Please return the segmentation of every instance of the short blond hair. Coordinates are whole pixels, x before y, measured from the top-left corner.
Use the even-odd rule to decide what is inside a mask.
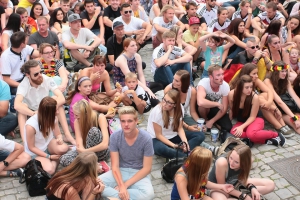
[[[176,38],[176,33],[172,31],[168,30],[170,31],[167,31],[162,34],[162,38],[164,39],[169,38]]]
[[[209,66],[208,69],[208,74],[211,75],[214,73],[212,72],[217,70],[222,69],[222,67],[216,64]]]
[[[121,116],[126,114],[130,114],[134,115],[134,117],[136,120],[138,115],[137,112],[134,108],[135,107],[129,106],[124,106],[119,109],[118,110],[119,117],[121,118]]]
[[[163,16],[166,12],[166,11],[170,9],[175,10],[173,6],[169,5],[167,5],[163,6],[163,8],[161,10],[161,12],[159,16]]]
[[[129,79],[136,79],[137,81],[137,75],[135,74],[136,73],[130,72],[126,74],[125,77],[125,81],[127,81]]]

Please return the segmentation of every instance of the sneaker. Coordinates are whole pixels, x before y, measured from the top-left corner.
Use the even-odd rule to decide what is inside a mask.
[[[268,145],[271,145],[278,146],[280,142],[280,138],[278,137],[274,138],[272,138],[266,141],[267,146]]]
[[[212,152],[214,156],[218,156],[219,148],[220,147],[214,147],[213,151]]]
[[[8,171],[8,176],[11,177],[22,177],[23,173],[24,170],[21,168],[19,168],[14,170]]]
[[[290,137],[294,136],[294,131],[291,129],[290,128],[288,125],[284,125],[286,126],[281,127],[278,132],[280,132],[286,137]]]
[[[280,143],[279,143],[282,148],[285,144],[286,142],[286,140],[282,133],[280,132],[278,132],[278,136],[280,139]]]

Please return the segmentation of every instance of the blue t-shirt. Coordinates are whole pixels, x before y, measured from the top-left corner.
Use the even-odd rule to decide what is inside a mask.
[[[212,51],[210,47],[206,47],[206,49],[204,53],[205,60],[205,64],[204,69],[205,70],[207,71],[209,66],[215,64],[220,65],[218,66],[222,66],[222,57],[224,50],[223,46],[218,46],[220,47],[217,47],[215,52]]]
[[[0,81],[0,101],[7,101],[11,99],[10,90],[9,86],[5,81],[1,80]]]
[[[149,157],[153,156],[154,152],[153,146],[152,139],[150,135],[147,131],[140,129],[139,130],[138,137],[137,137],[135,142],[133,145],[129,146],[126,141],[124,135],[123,130],[120,130],[114,133],[110,136],[110,141],[109,148],[111,152],[118,152],[119,154],[119,167],[122,168],[130,168],[139,170],[142,169],[144,156]]]

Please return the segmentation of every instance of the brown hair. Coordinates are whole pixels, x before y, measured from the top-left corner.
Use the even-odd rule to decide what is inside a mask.
[[[85,76],[82,77],[75,82],[75,85],[74,90],[70,90],[68,93],[66,100],[66,104],[69,105],[70,105],[75,94],[80,92],[78,88],[81,84],[83,82],[88,80],[91,81],[89,77]]]
[[[49,22],[48,18],[44,16],[41,16],[37,18],[37,23],[42,20],[44,19],[48,25],[49,23]]]
[[[242,41],[244,36],[244,33],[240,33],[238,29],[239,29],[239,27],[240,23],[244,23],[244,24],[246,23],[242,20],[244,19],[239,18],[235,18],[235,19],[231,21],[230,25],[229,25],[227,30],[229,34],[234,35],[237,37],[238,37],[238,39]]]
[[[174,132],[177,132],[179,127],[180,122],[180,118],[181,118],[183,114],[182,112],[180,100],[180,94],[178,90],[176,89],[170,89],[165,95],[165,96],[167,95],[173,100],[175,104],[174,111],[173,122],[172,127]],[[162,114],[162,116],[164,127],[165,128],[167,129],[169,126],[170,120],[169,111],[165,111],[162,109],[161,108]]]
[[[133,38],[129,37],[125,39],[124,39],[123,43],[123,47],[124,51],[123,52],[127,51],[124,49],[126,48],[130,45],[131,41],[134,41],[136,44],[136,40]]]
[[[168,31],[167,31],[162,34],[162,38],[164,39],[169,38],[176,38],[176,36],[175,32],[174,32],[170,30]]]
[[[54,130],[55,126],[56,111],[57,101],[52,98],[48,96],[43,98],[39,105],[38,112],[38,121],[39,129],[41,132],[44,138],[48,137],[51,130]]]
[[[257,69],[257,66],[255,64],[251,63],[248,63],[246,64],[242,67],[240,71],[229,83],[230,88],[231,90],[235,88],[236,88],[238,80],[239,80],[241,76],[246,75],[250,75],[251,72],[255,69]]]
[[[181,85],[181,92],[183,93],[187,93],[188,90],[190,85],[190,75],[188,71],[186,70],[178,70],[175,74],[179,76],[180,77]]]
[[[187,174],[188,180],[187,189],[189,194],[191,194],[195,195],[198,191],[201,186],[202,182],[207,179],[208,174],[212,161],[212,152],[209,150],[199,146],[194,148],[187,159],[186,158],[185,164],[188,164],[185,170],[186,176]]]
[[[106,60],[105,56],[97,55],[96,55],[93,60],[93,64],[95,65],[98,64],[102,64],[103,63],[106,67]]]
[[[161,9],[161,12],[159,16],[163,16],[167,11],[168,10],[170,9],[174,10],[174,7],[170,5],[166,5],[162,7],[164,8]]]
[[[47,47],[50,47],[54,52],[54,48],[51,44],[47,43],[42,43],[41,45],[40,43],[39,50],[40,54],[43,54],[44,49]]]
[[[50,180],[46,188],[47,196],[54,195],[56,191],[57,191],[63,186],[61,194],[61,199],[65,199],[68,197],[68,199],[73,199],[71,198],[75,193],[70,197],[67,196],[68,190],[72,187],[78,191],[78,193],[82,192],[92,181],[92,185],[97,185],[97,157],[94,152],[83,152],[78,155],[70,165],[55,174]],[[89,193],[91,193],[93,189],[91,186]]]
[[[219,16],[222,12],[223,11],[227,10],[226,11],[228,12],[227,8],[223,7],[219,7],[217,11],[217,15]]]
[[[215,64],[208,67],[208,71],[209,77],[211,75],[212,76],[214,71],[216,71],[222,69],[222,67],[218,65]]]
[[[240,7],[244,7],[248,2],[251,6],[251,2],[247,0],[242,0],[239,5]]]
[[[275,91],[278,95],[282,95],[282,94],[286,93],[288,84],[288,73],[285,78],[286,79],[280,79],[279,76],[280,71],[274,70],[271,74],[269,79],[270,79],[271,82]],[[286,64],[282,61],[277,61],[273,63],[272,66],[273,67],[277,65],[278,66],[283,66]]]
[[[21,7],[18,7],[15,12],[20,15],[21,15],[27,12],[28,14],[28,12],[25,8]]]
[[[274,9],[272,10],[275,11],[277,10],[277,6],[276,3],[272,2],[268,2],[266,5],[266,8],[270,9],[270,8]]]
[[[187,2],[185,6],[186,10],[189,10],[191,5],[192,6],[193,6],[197,8],[197,4],[195,2],[191,1],[188,2],[188,4]]]
[[[39,64],[37,60],[29,60],[25,62],[22,66],[20,70],[22,74],[23,72],[24,76],[26,74],[30,74],[30,69],[35,67],[39,66]]]
[[[86,149],[86,140],[89,130],[93,127],[98,127],[98,120],[97,113],[93,110],[89,104],[89,102],[84,99],[82,99],[74,104],[73,106],[73,110],[74,114],[77,113],[75,114],[81,117],[79,119],[75,119],[78,121],[83,142],[83,145]]]
[[[227,157],[227,161],[228,160],[233,151],[236,151],[239,156],[240,160],[240,173],[238,177],[239,181],[240,181],[245,185],[246,185],[249,175],[251,167],[251,160],[252,156],[250,148],[245,144],[241,144],[236,146],[235,146],[232,151],[230,151]]]
[[[233,117],[237,117],[238,113],[239,113],[241,98],[245,83],[251,83],[253,84],[252,78],[248,75],[242,75],[237,82],[236,88],[234,90],[233,100],[232,113]],[[248,118],[248,117],[250,114],[252,106],[251,107],[252,103],[253,96],[252,94],[248,96],[247,95],[244,102],[244,106],[242,116],[244,118]]]

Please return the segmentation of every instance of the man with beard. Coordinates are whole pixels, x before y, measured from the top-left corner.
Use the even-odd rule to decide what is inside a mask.
[[[27,58],[27,57],[32,56],[30,57],[35,58],[39,57],[39,53],[38,51],[33,49],[32,47],[27,45],[28,38],[27,37],[26,33],[22,32],[15,32],[17,33],[13,33],[10,39],[11,43],[11,48],[6,49],[2,54],[0,63],[1,65],[0,70],[3,77],[3,80],[9,85],[10,89],[10,94],[13,95],[11,101],[10,99],[11,106],[10,104],[11,112],[15,112],[13,105],[14,99],[14,95],[16,95],[18,85],[19,85],[22,80],[24,76],[20,71],[21,66],[26,62]]]
[[[229,83],[235,74],[247,63],[251,63],[257,64],[262,55],[263,56],[264,56],[262,51],[259,48],[259,42],[253,37],[247,39],[245,51],[243,51],[236,55],[233,59],[224,73],[224,80],[228,83]]]
[[[227,113],[228,103],[228,94],[230,90],[229,85],[223,79],[223,69],[218,65],[211,65],[208,70],[209,77],[201,79],[197,87],[197,102],[199,114],[200,117],[205,119],[206,123],[206,126],[209,130],[213,125],[215,123],[220,127],[222,131],[226,131],[228,132],[231,130],[232,126],[231,122]]]
[[[58,118],[66,137],[65,141],[72,142],[70,143],[75,144],[75,140],[71,135],[69,131],[63,106],[65,102],[65,99],[62,93],[58,88],[53,79],[43,74],[38,62],[35,60],[29,60],[22,66],[21,71],[25,76],[21,83],[19,84],[15,101],[15,108],[18,112],[18,119],[22,140],[24,141],[25,137],[24,132],[24,128],[27,118],[32,116],[37,112],[40,102],[44,97],[49,96],[50,91],[54,94],[53,98],[57,101],[58,114]]]

